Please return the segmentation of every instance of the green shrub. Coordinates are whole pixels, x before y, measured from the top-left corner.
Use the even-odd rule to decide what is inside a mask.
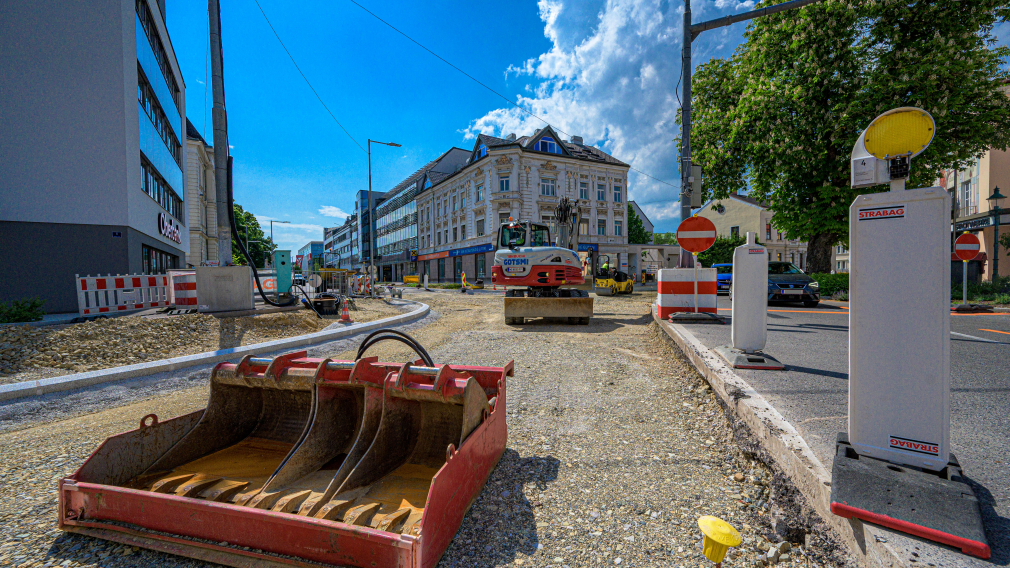
[[[11,302],[10,307],[5,303],[0,303],[0,323],[15,323],[39,321],[43,319],[45,312],[42,308],[44,301],[38,298],[33,298],[29,300],[16,300]]]
[[[809,275],[820,285],[820,293],[822,297],[831,296],[839,291],[848,291],[849,287],[849,273],[843,273],[831,274],[825,273],[814,273]]]
[[[1003,303],[998,298],[1008,299],[1005,297],[1010,296],[1010,277],[1000,277],[996,276],[992,281],[983,281],[977,284],[973,283],[968,283],[968,302],[988,302]],[[958,303],[962,301],[963,296],[961,283],[958,282],[951,285],[951,300]]]

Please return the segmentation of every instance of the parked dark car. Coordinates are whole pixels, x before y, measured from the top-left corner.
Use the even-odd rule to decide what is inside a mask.
[[[819,302],[819,284],[802,270],[789,262],[769,262],[768,291],[768,301],[801,302],[806,307],[816,307]]]
[[[768,298],[769,302],[775,301],[780,302],[798,302],[809,308],[817,307],[819,303],[819,284],[799,268],[788,262],[775,261],[777,262],[769,262],[768,289]],[[733,294],[731,285],[730,292],[731,299]]]
[[[732,283],[732,263],[723,263],[721,264],[713,264],[712,267],[717,269],[717,294],[724,293],[728,294]]]

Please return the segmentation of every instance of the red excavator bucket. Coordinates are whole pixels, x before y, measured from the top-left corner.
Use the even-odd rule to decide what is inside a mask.
[[[352,361],[309,359],[301,352],[270,359],[246,357],[237,365],[223,362],[214,369],[207,409],[162,422],[152,415],[143,418],[139,429],[107,439],[74,475],[59,482],[60,529],[232,566],[332,564],[368,567],[434,567],[506,448],[505,377],[512,375],[512,361],[505,368],[386,363],[368,357]]]

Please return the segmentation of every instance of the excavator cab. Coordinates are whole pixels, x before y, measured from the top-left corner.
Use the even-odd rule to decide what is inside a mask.
[[[633,290],[633,285],[627,273],[619,270],[611,262],[610,255],[604,254],[599,254],[596,259],[596,265],[594,268],[594,292],[599,296],[607,296],[619,294],[631,294]]]
[[[542,247],[551,246],[550,231],[548,227],[544,225],[528,222],[514,222],[510,220],[510,222],[502,225],[499,230],[499,248],[505,248],[514,249],[525,246],[538,247]]]

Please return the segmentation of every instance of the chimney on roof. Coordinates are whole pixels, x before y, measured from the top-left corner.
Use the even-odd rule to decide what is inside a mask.
[[[515,133],[511,133],[506,136],[505,140],[508,142],[512,142],[516,141],[517,138]]]
[[[583,138],[580,136],[573,136],[575,135],[571,136],[571,143],[581,145],[583,145]]]

